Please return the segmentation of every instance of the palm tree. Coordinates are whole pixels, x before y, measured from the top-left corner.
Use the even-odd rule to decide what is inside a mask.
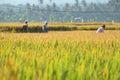
[[[79,5],[79,0],[75,0],[76,3],[75,4],[77,8]]]
[[[25,9],[26,7],[26,12],[27,20],[29,20],[31,13],[31,5],[28,3],[27,2]]]
[[[81,2],[82,6],[82,8],[84,11],[87,7],[87,3],[86,0],[82,0]]]
[[[56,4],[54,1],[53,5],[53,9],[56,10],[57,5]]]
[[[68,2],[67,4],[66,2],[65,7],[66,10],[70,8],[70,4]]]
[[[50,0],[50,4],[52,1],[53,0]]]
[[[43,4],[43,0],[37,0],[41,3],[39,4]]]
[[[111,8],[113,8],[114,11],[120,11],[119,6],[120,8],[120,0],[109,0],[108,4],[109,4]]]

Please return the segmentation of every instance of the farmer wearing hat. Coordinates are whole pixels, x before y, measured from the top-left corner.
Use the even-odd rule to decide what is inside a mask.
[[[48,26],[47,27],[48,23],[49,22],[45,21],[43,27],[42,28],[43,32],[48,32],[47,28]]]
[[[100,33],[105,31],[104,30],[106,26],[104,23],[100,28],[97,29],[96,33]]]

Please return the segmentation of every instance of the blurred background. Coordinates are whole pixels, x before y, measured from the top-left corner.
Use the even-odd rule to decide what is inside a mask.
[[[46,20],[50,22],[120,22],[120,0],[0,0],[0,22],[25,22],[23,21],[28,20],[30,22],[39,22],[46,21]]]

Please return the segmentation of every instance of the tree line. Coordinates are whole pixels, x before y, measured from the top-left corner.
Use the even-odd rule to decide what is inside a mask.
[[[61,6],[62,5],[57,5],[56,3],[51,0],[49,4],[43,5],[44,4],[44,0],[38,0],[39,5],[32,4],[32,5],[28,3],[25,5],[17,5],[3,4],[0,5],[0,22],[22,22],[26,20],[28,20],[30,22],[36,22],[47,21],[45,20],[52,22],[59,22],[57,21],[66,22],[99,22],[104,21],[109,22],[113,21],[120,22],[120,8],[119,10],[120,4],[120,0],[109,0],[108,3],[96,3],[90,2],[92,3],[87,3],[86,0],[78,1],[80,0],[75,0],[75,3],[73,4],[65,3],[65,4]]]

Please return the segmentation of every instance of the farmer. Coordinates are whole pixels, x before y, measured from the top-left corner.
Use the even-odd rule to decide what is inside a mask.
[[[100,33],[105,31],[104,30],[106,26],[104,23],[100,28],[97,29],[96,33]]]
[[[47,21],[45,22],[44,23],[44,24],[42,28],[43,32],[48,32],[47,28],[48,26],[47,27],[48,23]]]
[[[28,21],[25,21],[24,26],[23,24],[22,32],[24,29],[27,33],[28,31]]]

